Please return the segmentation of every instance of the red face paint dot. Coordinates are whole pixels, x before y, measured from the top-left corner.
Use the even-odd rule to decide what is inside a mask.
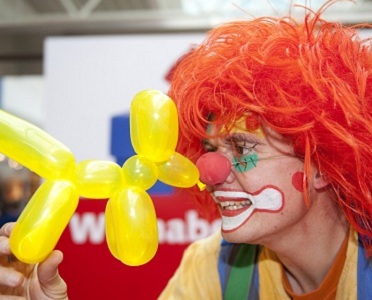
[[[296,172],[292,177],[292,185],[293,185],[295,189],[302,193],[304,191],[303,188],[303,183],[304,173],[302,172]]]

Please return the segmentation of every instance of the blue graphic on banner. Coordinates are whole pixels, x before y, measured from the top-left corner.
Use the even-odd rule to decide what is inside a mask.
[[[132,146],[130,136],[130,130],[129,115],[119,115],[112,117],[111,123],[111,147],[110,152],[116,159],[116,163],[122,166],[126,160],[136,154]],[[152,188],[148,190],[149,194],[153,194],[162,195],[172,194],[173,189],[174,188],[170,186],[163,183],[158,180]]]

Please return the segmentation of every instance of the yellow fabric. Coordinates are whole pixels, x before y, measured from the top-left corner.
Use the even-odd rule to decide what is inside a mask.
[[[222,300],[222,293],[219,279],[218,268],[218,259],[221,240],[220,231],[205,239],[196,242],[190,245],[185,252],[179,267],[158,299],[161,300],[188,300],[192,299],[215,300]],[[259,267],[260,299],[265,300],[286,300],[290,299],[283,288],[280,265],[275,255],[269,250],[264,248],[259,257]],[[354,230],[350,230],[348,245],[345,264],[340,279],[337,292],[337,300],[353,299],[357,299],[357,270],[358,248],[357,234]]]
[[[221,241],[221,235],[218,230],[216,233],[205,239],[200,240],[192,244],[186,249],[179,267],[158,299],[161,300],[188,300],[192,299],[215,300],[222,300],[222,293],[219,279],[218,268],[218,259]]]
[[[259,258],[259,281],[260,287],[259,291],[260,295],[260,299],[281,300],[291,300],[284,289],[282,282],[280,264],[275,255],[275,254],[266,248],[264,248]],[[357,234],[354,230],[350,230],[348,245],[345,263],[338,286],[336,300],[357,299],[357,270],[358,248]]]
[[[350,299],[357,299],[357,277],[358,255],[358,235],[356,231],[350,229],[349,242],[343,271],[341,275],[337,291],[337,300]]]

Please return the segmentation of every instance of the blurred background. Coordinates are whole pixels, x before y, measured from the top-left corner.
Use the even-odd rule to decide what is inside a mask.
[[[43,44],[46,36],[65,36],[127,34],[177,32],[204,32],[216,24],[233,19],[264,15],[280,15],[287,14],[291,9],[293,15],[303,14],[304,10],[294,5],[290,8],[290,3],[308,6],[315,10],[324,4],[323,0],[294,1],[284,0],[265,0],[261,1],[243,0],[230,1],[217,0],[65,0],[0,0],[0,75],[43,75]],[[331,6],[325,14],[326,18],[349,24],[364,22],[370,23],[372,16],[372,0],[356,0],[354,1],[341,1]]]
[[[317,11],[325,1],[314,0],[310,1],[196,0],[0,0],[0,108],[10,112],[40,127],[70,148],[78,161],[85,159],[98,159],[111,160],[121,164],[134,153],[130,143],[128,123],[128,112],[131,99],[140,90],[152,88],[166,92],[168,87],[167,75],[178,58],[203,39],[207,31],[214,26],[226,21],[269,15],[277,16],[290,14],[300,18],[304,15],[303,5]],[[150,192],[157,212],[160,238],[159,250],[153,261],[141,267],[128,267],[114,259],[108,251],[105,241],[103,218],[106,200],[96,201],[81,199],[79,206],[57,247],[66,253],[61,272],[69,286],[70,299],[156,299],[177,266],[184,250],[190,242],[210,234],[219,226],[219,220],[207,220],[197,213],[189,196],[158,183]],[[0,155],[0,223],[16,220],[20,213],[42,181],[40,177],[7,157]],[[339,1],[326,10],[323,17],[349,25],[360,23],[372,24],[372,0]],[[372,37],[371,30],[363,30],[359,33],[366,37]]]

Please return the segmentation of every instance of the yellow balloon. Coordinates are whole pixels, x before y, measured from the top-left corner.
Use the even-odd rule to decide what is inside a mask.
[[[42,177],[48,179],[70,178],[73,174],[75,170],[75,160],[73,155],[67,147],[39,128],[25,121],[0,109],[0,152],[16,161]]]
[[[21,214],[10,236],[10,247],[13,253],[20,261],[28,263],[35,263],[43,261],[51,252],[57,243],[63,231],[67,225],[78,204],[78,194],[76,188],[71,182],[63,180],[57,180],[53,181],[47,181],[42,184],[33,196],[26,207]]]
[[[174,103],[169,97],[157,90],[146,90],[137,94],[132,101],[130,111],[130,126],[131,142],[136,153],[149,159],[154,162],[161,162],[166,160],[172,155],[175,150],[178,138],[178,117],[176,107]]]
[[[155,163],[143,157],[137,156],[139,155],[134,155],[127,160],[122,167],[125,180],[128,186],[136,186],[146,190],[152,187],[156,183],[157,179],[158,172],[157,167]]]
[[[80,196],[92,199],[104,199],[109,198],[120,188],[123,183],[122,172],[121,167],[117,164],[113,162],[108,161],[92,160],[81,161],[77,166],[76,171],[76,182]]]
[[[0,152],[4,154],[46,179],[33,196],[19,218],[10,237],[10,247],[15,256],[21,261],[28,263],[38,263],[45,259],[54,248],[78,204],[79,196],[92,199],[109,199],[106,208],[106,233],[108,246],[112,254],[125,264],[134,266],[146,263],[153,258],[157,250],[158,240],[156,213],[150,197],[146,192],[158,179],[171,186],[190,187],[196,184],[203,188],[199,180],[199,172],[193,163],[175,151],[178,138],[178,118],[175,104],[169,97],[157,90],[148,90],[138,93],[133,99],[130,112],[131,142],[137,154],[126,161],[122,167],[113,162],[94,160],[83,161],[76,165],[74,156],[64,145],[37,127],[12,115],[0,110]]]
[[[158,176],[159,180],[169,185],[177,187],[185,188],[190,187],[198,183],[199,179],[199,172],[196,166],[187,158],[179,153],[175,152],[168,161],[158,164]]]
[[[118,246],[117,237],[115,231],[114,221],[114,217],[112,209],[111,200],[109,200],[106,205],[105,214],[105,224],[106,238],[106,242],[111,253],[116,259],[120,260],[120,257],[118,251]]]
[[[116,193],[108,202],[106,209],[106,233],[108,245],[110,250],[114,256],[124,263],[131,266],[136,266],[144,264],[151,260],[157,251],[158,243],[158,237],[156,213],[150,196],[143,190],[137,187],[127,187]]]

